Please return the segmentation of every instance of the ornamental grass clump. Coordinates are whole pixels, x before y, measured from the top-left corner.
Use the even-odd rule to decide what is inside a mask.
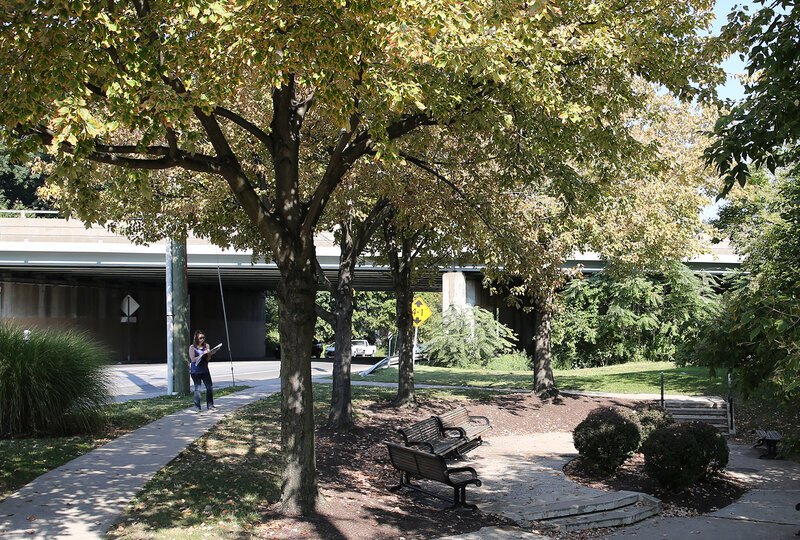
[[[93,431],[103,425],[104,407],[110,400],[109,388],[110,380],[105,368],[109,358],[109,352],[85,334],[74,330],[50,330],[34,329],[28,333],[8,323],[2,323],[0,327],[0,438],[45,434],[50,435],[66,435]]]
[[[720,472],[728,464],[729,452],[725,439],[713,426],[700,422],[691,422],[671,425],[655,430],[641,447],[645,462],[644,469],[646,473],[664,487],[676,491],[685,489],[703,478]]]
[[[641,439],[641,428],[638,418],[632,410],[618,407],[603,407],[592,410],[587,416],[573,431],[573,438],[575,446],[582,458],[599,471],[604,473],[613,472],[633,454],[639,447]]]

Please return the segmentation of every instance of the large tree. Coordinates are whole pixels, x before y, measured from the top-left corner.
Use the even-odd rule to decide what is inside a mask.
[[[800,77],[798,71],[800,64],[800,14],[795,11],[795,0],[756,0],[762,7],[750,16],[746,7],[738,7],[729,14],[729,22],[723,31],[741,38],[742,56],[746,58],[747,76],[744,81],[744,100],[728,104],[730,111],[720,116],[714,128],[715,139],[706,152],[707,161],[715,166],[724,181],[723,196],[737,183],[744,185],[753,170],[763,167],[774,173],[779,166],[796,165],[800,160]]]
[[[3,137],[19,151],[43,146],[57,158],[60,166],[52,179],[74,195],[70,211],[88,221],[103,220],[102,197],[148,195],[147,172],[178,169],[192,173],[232,195],[235,208],[215,208],[211,198],[191,202],[193,206],[216,213],[221,223],[246,217],[250,233],[234,239],[269,252],[281,271],[278,295],[281,311],[282,444],[285,463],[281,501],[286,511],[313,512],[318,501],[309,356],[315,322],[314,297],[317,286],[314,235],[328,201],[354,164],[367,156],[392,160],[398,140],[433,124],[477,145],[516,145],[521,152],[592,156],[616,154],[625,143],[623,113],[639,101],[631,76],[640,75],[678,94],[695,95],[698,82],[712,74],[715,51],[696,30],[711,19],[711,0],[692,0],[676,5],[655,0],[620,4],[616,1],[553,3],[423,1],[389,2],[324,0],[310,3],[206,0],[177,2],[142,0],[100,2],[19,0],[0,13],[0,105]],[[308,156],[326,154],[322,168]]]
[[[746,187],[731,192],[727,201],[720,211],[717,224],[744,259],[741,273],[735,277],[723,296],[723,312],[707,325],[696,354],[696,361],[718,369],[733,370],[745,395],[760,387],[771,387],[790,404],[800,396],[800,182],[796,175],[780,171],[775,177],[760,170],[751,176]]]
[[[518,193],[517,212],[507,212],[506,222],[517,230],[529,231],[528,237],[508,235],[500,242],[488,235],[483,250],[490,253],[488,275],[512,293],[511,300],[530,297],[535,311],[534,350],[534,390],[541,394],[554,393],[555,387],[551,363],[551,322],[556,299],[555,292],[571,274],[561,268],[569,256],[580,250],[598,253],[613,272],[624,273],[666,270],[675,262],[703,251],[700,236],[706,230],[700,220],[701,209],[711,201],[708,194],[713,188],[714,178],[704,167],[702,153],[708,141],[701,133],[709,128],[714,109],[681,103],[672,96],[659,93],[652,88],[641,87],[642,107],[628,118],[629,133],[640,149],[612,160],[598,160],[573,168],[561,167]],[[497,253],[504,246],[504,255]]]

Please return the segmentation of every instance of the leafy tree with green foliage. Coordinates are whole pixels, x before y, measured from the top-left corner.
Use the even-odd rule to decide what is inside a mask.
[[[742,273],[733,278],[730,290],[725,293],[722,313],[708,323],[696,351],[696,362],[716,369],[733,370],[745,395],[760,387],[772,387],[787,400],[796,400],[800,393],[800,183],[797,176],[785,172],[772,177],[757,172],[748,186],[729,194],[731,201],[721,209],[718,224],[729,236],[737,251],[743,256]]]
[[[322,0],[288,6],[257,0],[230,3],[217,0],[101,2],[52,0],[17,5],[0,13],[1,135],[18,153],[43,148],[58,158],[55,173],[49,180],[67,194],[65,208],[87,222],[102,221],[109,205],[124,208],[124,199],[155,198],[149,182],[153,171],[183,172],[172,177],[174,187],[193,193],[186,214],[205,213],[228,233],[222,241],[239,243],[272,256],[280,271],[283,478],[281,507],[287,512],[313,513],[318,503],[311,376],[308,358],[316,320],[314,304],[318,282],[314,236],[330,199],[356,163],[371,159],[396,161],[399,142],[434,125],[473,147],[504,148],[503,159],[517,149],[517,163],[586,162],[637,150],[627,136],[625,113],[641,99],[631,80],[637,75],[687,98],[701,93],[697,87],[721,73],[715,65],[720,48],[696,31],[711,21],[711,1],[689,0],[676,4],[654,0],[625,4],[609,1],[567,3],[451,0],[390,2]]]
[[[430,322],[429,336],[425,346],[425,353],[432,365],[448,367],[484,367],[499,354],[509,352],[514,348],[517,337],[511,329],[497,321],[491,312],[477,306],[466,306],[462,308],[452,306],[443,313],[432,316]]]
[[[561,307],[555,318],[553,335],[555,363],[560,368],[592,367],[636,361],[669,361],[686,362],[690,360],[694,344],[706,322],[715,318],[720,310],[719,299],[713,288],[716,283],[710,275],[695,276],[684,264],[674,264],[670,271],[660,275],[646,274],[615,275],[604,272],[586,279],[576,279],[570,282],[560,296]]]
[[[51,205],[37,197],[37,188],[44,184],[44,176],[32,171],[30,166],[22,163],[12,157],[6,146],[0,143],[0,208],[7,209],[50,209]]]
[[[379,347],[388,345],[387,336],[395,331],[394,316],[394,299],[391,293],[379,291],[357,291],[354,300],[355,306],[353,316],[353,333],[356,339],[365,339]]]
[[[513,211],[504,210],[511,230],[528,230],[528,235],[510,234],[487,251],[496,255],[489,259],[488,276],[511,291],[518,307],[535,310],[534,351],[534,391],[539,394],[557,393],[552,368],[551,340],[552,320],[556,306],[556,292],[575,270],[565,272],[561,266],[576,250],[597,252],[615,272],[624,274],[652,272],[670,268],[675,262],[702,252],[704,248],[700,239],[707,228],[700,220],[700,209],[710,202],[709,195],[715,178],[705,167],[701,154],[708,141],[702,133],[710,128],[715,111],[711,108],[688,104],[643,85],[641,107],[630,113],[628,134],[642,145],[639,151],[617,162],[594,162],[583,166],[580,171],[559,171],[582,187],[560,192],[558,179],[544,178],[534,185],[520,190],[517,203],[524,213],[518,219]],[[531,223],[523,228],[517,224],[526,220]]]
[[[722,195],[726,195],[735,183],[745,184],[752,171],[762,167],[774,173],[780,166],[796,166],[800,161],[800,120],[800,86],[797,72],[800,61],[800,13],[795,12],[795,0],[756,0],[762,7],[750,17],[746,7],[738,7],[729,14],[729,22],[722,32],[739,37],[747,60],[746,69],[748,76],[744,83],[744,98],[741,102],[730,104],[730,112],[719,117],[714,129],[715,140],[706,150],[706,160],[715,166],[725,184]]]

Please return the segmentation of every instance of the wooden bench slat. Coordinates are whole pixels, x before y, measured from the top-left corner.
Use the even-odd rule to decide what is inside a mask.
[[[767,451],[766,453],[761,455],[760,458],[773,458],[777,456],[777,444],[782,441],[782,437],[780,433],[775,430],[754,429],[756,435],[757,441],[753,448],[757,448],[761,446],[765,446]]]
[[[409,426],[398,429],[398,431],[404,439],[405,446],[416,446],[427,450],[434,454],[445,456],[456,452],[457,448],[466,441],[459,438],[446,436],[442,431],[439,423],[434,416]]]
[[[484,416],[473,416],[469,414],[465,407],[462,406],[438,415],[437,417],[444,432],[454,432],[459,434],[466,441],[463,447],[463,453],[480,445],[482,441],[481,436],[492,427],[488,418]]]
[[[388,442],[386,443],[392,465],[401,472],[400,483],[391,490],[395,490],[405,487],[425,491],[410,482],[412,476],[443,483],[453,488],[453,504],[450,508],[463,507],[477,509],[475,505],[466,505],[465,496],[466,486],[472,484],[480,487],[481,483],[474,469],[470,467],[460,467],[449,469],[443,457],[441,456]],[[460,478],[454,479],[451,474]]]

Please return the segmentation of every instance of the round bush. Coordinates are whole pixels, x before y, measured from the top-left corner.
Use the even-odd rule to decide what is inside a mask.
[[[728,448],[725,439],[713,426],[700,422],[674,424],[654,430],[641,447],[645,462],[644,471],[662,486],[675,490],[685,489],[699,480],[724,468],[728,461]]]
[[[83,333],[72,330],[49,330],[33,329],[26,340],[22,329],[3,322],[0,326],[0,437],[15,437],[36,434],[62,435],[91,431],[102,422],[103,408],[109,401],[109,378],[105,369],[108,359],[107,351]]]
[[[613,471],[638,449],[641,439],[641,427],[635,413],[629,409],[614,407],[601,407],[590,412],[584,420],[573,431],[574,444],[580,455],[599,470],[605,472]]]
[[[729,460],[729,449],[724,436],[720,433],[718,429],[711,425],[703,422],[690,422],[692,431],[699,444],[705,466],[700,479],[716,474],[725,469]]]
[[[646,404],[635,409],[638,418],[641,426],[641,440],[643,444],[647,439],[650,434],[657,429],[673,424],[674,420],[672,415],[668,410],[664,409],[657,405],[651,404]]]

